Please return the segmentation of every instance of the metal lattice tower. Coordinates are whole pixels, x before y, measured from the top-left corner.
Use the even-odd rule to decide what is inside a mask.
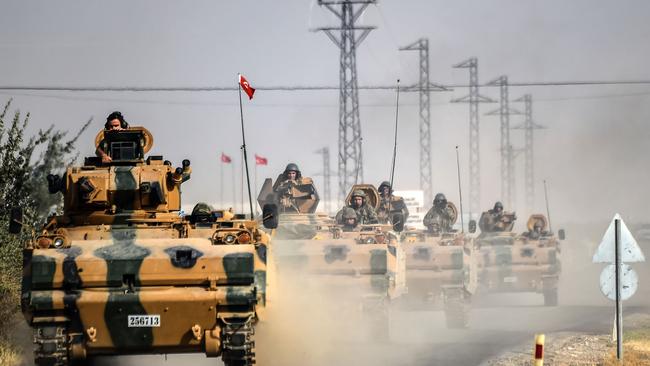
[[[323,178],[323,193],[324,207],[326,212],[330,213],[331,195],[331,179],[330,160],[330,156],[329,147],[324,147],[314,152],[323,156],[323,170],[322,174]]]
[[[514,161],[513,149],[510,140],[510,115],[519,115],[522,113],[509,107],[508,80],[507,76],[502,76],[486,84],[486,85],[499,86],[500,92],[500,107],[497,109],[486,114],[487,115],[500,115],[500,152],[501,162],[500,166],[501,184],[501,198],[504,202],[506,206],[512,209],[514,202],[513,198],[516,194],[515,188]]]
[[[525,156],[525,190],[526,208],[529,214],[534,210],[535,198],[534,161],[534,130],[539,129],[543,129],[544,127],[535,123],[532,117],[532,95],[528,94],[516,100],[516,102],[524,102],[525,106],[525,110],[524,112],[525,118],[524,123],[512,128],[517,129],[523,129],[525,138],[524,154]]]
[[[420,123],[419,127],[420,137],[420,187],[424,194],[424,198],[426,202],[431,201],[433,197],[432,168],[431,157],[431,138],[430,115],[430,91],[446,91],[450,89],[431,83],[429,76],[429,44],[427,38],[422,38],[417,41],[398,50],[403,51],[419,51],[419,81],[417,85],[406,88],[408,90],[419,90],[419,107]]]
[[[469,191],[469,213],[471,218],[480,211],[480,162],[479,119],[479,102],[494,102],[494,100],[479,94],[478,71],[478,62],[477,58],[473,57],[469,59],[453,66],[453,68],[469,68],[469,94],[464,97],[453,99],[451,103],[469,103]]]
[[[325,7],[340,19],[341,23],[340,27],[322,27],[318,29],[326,34],[340,48],[340,84],[339,119],[339,152],[338,163],[339,185],[339,196],[344,199],[349,187],[353,184],[363,180],[363,164],[361,128],[359,112],[358,89],[356,61],[356,49],[374,27],[364,26],[356,26],[355,23],[369,5],[376,4],[376,0],[319,0],[318,4]],[[334,32],[340,32],[338,37]]]

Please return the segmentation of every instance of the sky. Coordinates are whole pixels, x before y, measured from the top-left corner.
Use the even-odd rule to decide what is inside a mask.
[[[61,1],[3,1],[0,16],[0,86],[236,86],[237,72],[243,73],[253,85],[338,85],[339,50],[324,34],[312,31],[319,26],[336,25],[336,19],[315,1],[117,1],[107,2]],[[597,80],[649,80],[650,26],[647,21],[650,3],[642,0],[621,2],[582,0],[514,1],[385,0],[367,9],[358,24],[377,26],[357,50],[357,66],[360,85],[392,85],[399,78],[405,86],[418,81],[417,52],[398,52],[398,48],[423,37],[429,38],[431,81],[446,84],[468,83],[468,70],[450,67],[470,57],[478,57],[481,84],[506,74],[511,82]],[[648,165],[650,85],[510,87],[511,100],[528,93],[533,95],[533,118],[547,129],[535,131],[535,211],[545,211],[542,181],[547,179],[552,217],[559,222],[609,221],[616,211],[630,221],[648,221]],[[81,155],[92,155],[94,137],[111,111],[120,110],[131,124],[147,126],[156,141],[151,153],[161,154],[178,165],[186,157],[193,162],[193,177],[183,188],[185,203],[219,201],[223,190],[226,205],[232,205],[232,167],[220,165],[219,156],[223,152],[234,157],[237,202],[240,196],[239,149],[241,141],[237,92],[57,92],[0,90],[0,102],[13,98],[13,107],[31,113],[30,132],[53,125],[73,133],[91,116],[94,122],[78,143]],[[249,157],[258,154],[268,158],[270,164],[250,173],[260,187],[264,177],[274,177],[293,161],[322,188],[322,158],[314,151],[328,146],[332,154],[331,170],[336,170],[338,123],[338,91],[259,91],[252,101],[243,101]],[[457,201],[455,146],[460,146],[462,185],[466,195],[468,180],[468,105],[448,102],[467,93],[465,88],[431,94],[433,190],[446,193],[450,200]],[[394,91],[360,90],[365,182],[377,184],[388,178],[392,150],[395,101]],[[401,97],[395,189],[419,188],[418,101],[416,93],[405,93]],[[480,106],[481,207],[489,208],[499,198],[499,118],[483,115],[498,105]],[[523,155],[519,155],[516,167],[517,205],[511,208],[524,215]],[[511,132],[513,146],[523,148],[523,132],[515,130]],[[480,93],[498,99],[498,89],[485,87]],[[521,117],[511,117],[512,126],[522,123]]]

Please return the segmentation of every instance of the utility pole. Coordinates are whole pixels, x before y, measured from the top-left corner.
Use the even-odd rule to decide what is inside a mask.
[[[519,115],[522,113],[509,107],[508,80],[507,76],[500,76],[500,77],[487,83],[486,85],[499,86],[500,92],[500,107],[486,114],[487,115],[500,115],[500,151],[501,163],[500,167],[501,183],[501,198],[504,202],[506,206],[512,209],[514,204],[513,198],[516,193],[514,186],[515,175],[514,174],[514,160],[513,149],[510,140],[510,115]]]
[[[469,103],[469,213],[471,219],[475,213],[480,212],[480,168],[479,113],[479,103],[484,102],[496,102],[493,100],[479,94],[478,71],[478,61],[475,56],[469,59],[453,66],[453,68],[465,68],[469,69],[469,95],[460,98],[452,99],[451,103]]]
[[[330,156],[329,147],[324,147],[314,152],[322,155],[323,159],[323,170],[322,174],[323,178],[323,197],[325,210],[328,214],[330,212],[331,196],[331,181],[330,160]]]
[[[526,208],[529,214],[534,210],[535,198],[534,161],[534,130],[539,129],[544,129],[545,127],[535,123],[532,117],[532,94],[525,94],[524,96],[514,101],[517,102],[524,102],[525,106],[525,112],[524,110],[525,119],[523,124],[514,127],[514,129],[520,129],[524,130],[525,142],[524,148],[525,162],[525,188]]]
[[[377,0],[318,0],[318,4],[326,8],[334,14],[341,22],[340,26],[334,27],[323,27],[316,29],[324,32],[340,50],[340,69],[339,142],[338,172],[339,178],[339,195],[343,201],[351,185],[363,180],[363,168],[362,137],[359,110],[357,72],[356,63],[356,49],[367,36],[375,27],[354,25],[369,5],[376,4]]]
[[[424,193],[425,202],[432,202],[433,194],[431,151],[430,103],[430,93],[432,90],[437,91],[447,91],[451,90],[441,86],[430,82],[429,73],[429,43],[427,38],[421,38],[415,42],[399,49],[401,51],[419,51],[419,81],[417,85],[405,88],[405,90],[419,90],[419,107],[420,123],[419,127],[420,137],[420,188]]]

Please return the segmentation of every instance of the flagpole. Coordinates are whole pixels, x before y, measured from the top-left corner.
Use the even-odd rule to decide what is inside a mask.
[[[223,167],[224,163],[223,160],[221,161],[220,170],[220,207],[225,209],[224,200],[224,195],[223,184],[224,186],[223,179]],[[221,159],[224,159],[223,158],[223,151],[222,154]]]
[[[240,147],[240,202],[241,208],[240,212],[242,213],[245,211],[244,190],[244,164],[243,147]]]
[[[257,160],[255,164],[254,175],[254,193],[255,191],[257,195],[258,190],[257,179],[257,171],[258,169]],[[255,205],[255,210],[257,213],[257,205]]]
[[[242,97],[241,92],[242,86],[238,77],[238,89],[239,95],[240,115],[241,122],[242,140],[242,146],[245,168],[246,166],[246,175],[248,192],[251,220],[253,220],[254,216],[252,200],[250,180],[247,159],[247,153],[245,140],[243,112]]]
[[[236,180],[235,167],[233,162],[231,161],[230,166],[231,164],[232,178],[232,209],[236,211],[237,211],[237,205],[236,186]]]

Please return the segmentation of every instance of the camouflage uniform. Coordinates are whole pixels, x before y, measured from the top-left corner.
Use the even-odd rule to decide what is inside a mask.
[[[381,199],[377,211],[378,221],[383,224],[390,223],[392,214],[398,213],[402,215],[404,223],[410,214],[402,197],[392,195],[392,189],[388,181],[385,181],[380,184],[378,189]],[[390,191],[389,195],[384,195],[383,190],[386,186]]]
[[[442,193],[438,193],[433,202],[433,207],[428,211],[423,220],[423,224],[431,231],[435,231],[444,232],[450,232],[452,229],[454,213],[447,203],[446,197]]]
[[[273,190],[278,199],[280,212],[293,212],[298,213],[299,211],[297,206],[294,201],[292,194],[292,186],[302,184],[302,176],[298,166],[294,163],[289,163],[286,167],[284,172],[278,176],[274,185]],[[295,179],[290,179],[287,174],[291,171],[293,171],[297,174]]]
[[[512,229],[513,224],[517,217],[512,213],[505,213],[503,210],[503,206],[501,202],[496,202],[493,209],[489,210],[485,212],[481,215],[479,225],[482,231],[487,232],[499,232],[508,231]]]
[[[336,216],[337,223],[343,225],[343,216],[344,212],[347,208],[351,208],[356,212],[358,224],[378,224],[378,218],[376,213],[373,207],[369,206],[365,201],[367,195],[362,191],[355,191],[352,196],[353,202],[339,211]],[[359,207],[355,207],[354,202],[354,197],[362,197],[364,200],[363,204]]]

